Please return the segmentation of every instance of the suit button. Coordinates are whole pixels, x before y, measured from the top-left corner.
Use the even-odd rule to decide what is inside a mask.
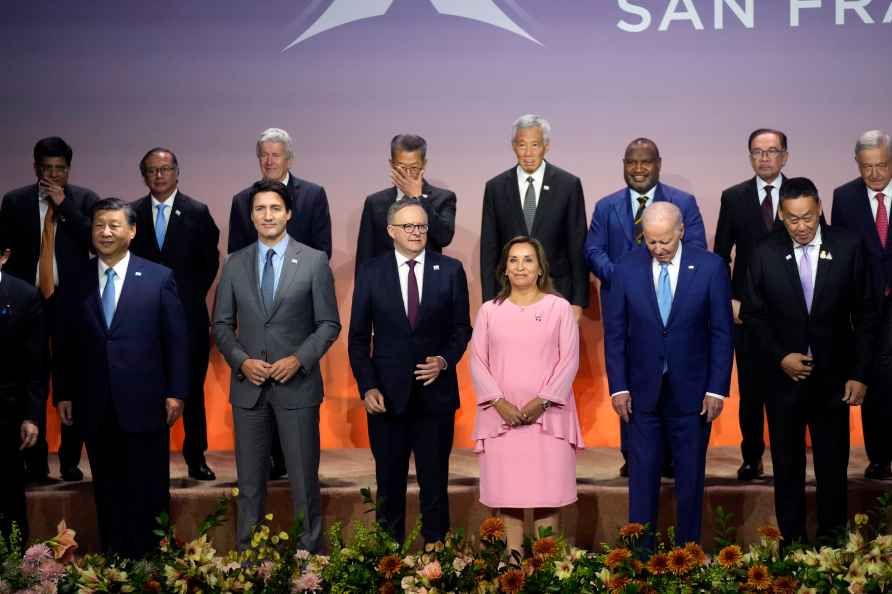
[[[662,332],[662,334],[664,337],[669,335],[669,331],[665,329]]]

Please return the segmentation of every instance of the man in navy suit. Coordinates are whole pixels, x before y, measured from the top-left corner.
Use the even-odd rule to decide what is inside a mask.
[[[651,139],[639,138],[628,144],[623,159],[623,171],[626,187],[600,199],[596,204],[585,244],[585,256],[589,268],[600,281],[600,297],[602,305],[608,300],[614,266],[628,253],[642,244],[641,218],[646,208],[656,202],[668,202],[674,204],[681,210],[685,229],[683,243],[706,249],[705,228],[694,196],[660,182],[661,159],[658,147]],[[621,451],[627,461],[626,426],[621,423]],[[668,450],[664,474],[671,475],[671,457]],[[628,476],[628,467],[625,463],[619,472],[623,476]]]
[[[89,258],[90,242],[90,209],[98,197],[93,191],[68,183],[74,150],[60,137],[49,137],[38,141],[33,149],[36,183],[12,191],[5,195],[0,206],[0,228],[4,229],[3,243],[12,250],[5,270],[11,275],[37,286],[42,299],[51,341],[55,341],[56,319],[66,316],[66,312],[59,311],[55,291],[70,282],[76,282],[76,276]],[[62,479],[69,481],[81,480],[84,476],[78,467],[83,447],[83,438],[77,426],[62,426],[59,453]],[[48,472],[45,426],[41,424],[37,443],[25,456],[29,479],[38,482],[46,479]],[[52,356],[51,367],[55,376],[63,363],[58,356]],[[54,403],[59,400],[53,392]]]
[[[210,321],[206,301],[207,294],[216,276],[219,264],[219,230],[205,204],[181,192],[178,187],[179,164],[176,155],[169,149],[158,147],[147,152],[140,162],[140,171],[150,193],[134,202],[133,207],[137,215],[137,233],[130,247],[132,253],[172,269],[186,317],[189,334],[189,354],[190,386],[183,413],[184,437],[182,452],[188,468],[188,476],[198,480],[214,480],[216,476],[206,463],[207,437],[204,385],[208,366],[210,343],[209,331]]]
[[[676,478],[676,543],[681,544],[700,540],[706,452],[712,421],[719,416],[729,391],[733,352],[732,338],[733,320],[730,302],[730,284],[723,259],[693,244],[680,245],[685,231],[681,210],[669,202],[658,202],[646,208],[642,218],[644,250],[634,250],[615,266],[611,280],[612,285],[604,313],[606,367],[613,408],[628,426],[630,520],[656,527],[664,443],[670,443]]]
[[[426,210],[417,199],[405,199],[391,205],[387,216],[389,233],[395,249],[372,259],[358,271],[354,290],[348,345],[350,361],[368,416],[369,441],[376,463],[378,521],[401,542],[405,536],[405,505],[409,456],[414,454],[420,493],[422,534],[426,542],[442,541],[449,529],[448,466],[454,434],[454,414],[460,405],[456,369],[471,335],[466,275],[459,261],[426,249],[429,226]]]
[[[62,296],[67,314],[58,346],[65,354],[58,408],[64,424],[76,418],[83,428],[92,472],[101,543],[104,549],[131,558],[141,558],[156,547],[155,516],[169,508],[169,426],[179,418],[188,389],[188,345],[185,319],[172,270],[130,254],[129,246],[137,231],[135,211],[117,197],[97,201],[92,211],[92,239],[98,258],[89,262],[78,281],[65,288]]]
[[[884,316],[891,316],[889,294],[892,287],[892,240],[889,236],[889,214],[892,207],[892,157],[889,134],[879,130],[864,132],[855,145],[855,159],[859,168],[860,176],[834,190],[831,218],[833,228],[844,228],[861,237],[874,293],[874,298]],[[862,406],[862,423],[865,447],[870,462],[864,474],[867,479],[892,479],[892,437],[888,428],[892,425],[892,387],[884,379],[888,374],[875,364],[869,383],[871,389]]]
[[[285,185],[291,200],[292,215],[287,224],[287,234],[297,241],[314,249],[325,252],[330,260],[332,252],[331,220],[326,192],[321,186],[294,176],[290,171],[294,158],[292,139],[287,131],[277,128],[270,128],[262,132],[256,143],[256,149],[262,180],[280,182]],[[252,185],[233,196],[229,222],[228,253],[232,254],[257,242],[258,235],[251,217],[250,203],[254,186]],[[277,428],[273,425],[271,478],[278,479],[287,474],[286,463]]]

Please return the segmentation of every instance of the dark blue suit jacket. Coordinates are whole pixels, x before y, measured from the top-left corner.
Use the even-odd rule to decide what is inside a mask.
[[[729,393],[733,348],[732,340],[733,324],[730,284],[725,263],[719,256],[698,247],[685,245],[682,252],[678,279],[668,323],[664,326],[660,316],[653,279],[652,259],[647,249],[635,250],[618,263],[613,272],[613,283],[604,311],[605,345],[606,364],[610,394],[628,390],[632,394],[633,411],[655,412],[660,396],[664,365],[668,363],[667,373],[674,402],[668,404],[680,414],[699,414],[706,391],[725,396]]]
[[[84,269],[78,282],[62,290],[66,314],[58,347],[64,350],[65,367],[57,400],[72,400],[74,416],[89,435],[98,432],[111,406],[124,432],[151,432],[166,429],[165,399],[169,397],[186,398],[188,386],[188,351],[185,316],[178,295],[173,273],[170,269],[131,254],[123,289],[110,327],[106,326],[100,301],[97,260],[93,257]]]
[[[425,254],[423,281],[420,308],[415,330],[410,327],[402,297],[394,251],[375,257],[360,268],[355,281],[348,341],[349,358],[361,395],[375,387],[383,394],[388,414],[399,414],[407,408],[414,378],[415,366],[430,356],[443,356],[448,366],[430,386],[422,387],[425,412],[452,413],[460,406],[456,369],[470,338],[469,299],[466,276],[460,261],[429,250]]]
[[[635,243],[634,216],[632,209],[630,191],[627,187],[599,200],[595,207],[585,245],[585,256],[589,268],[601,282],[602,306],[610,289],[614,267],[621,258],[639,246]],[[669,201],[681,209],[685,228],[684,244],[707,249],[704,225],[694,196],[666,184],[657,183],[654,201]]]

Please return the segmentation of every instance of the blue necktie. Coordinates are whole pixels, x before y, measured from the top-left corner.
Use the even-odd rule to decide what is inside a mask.
[[[163,247],[166,231],[166,222],[165,209],[168,206],[164,204],[160,204],[156,206],[157,210],[157,214],[155,224],[155,235],[159,249]]]
[[[658,281],[657,296],[658,304],[662,321],[664,326],[668,323],[673,298],[669,280],[668,263],[660,263],[661,270]]]
[[[107,327],[110,328],[115,312],[115,280],[116,274],[113,268],[108,268],[105,273],[107,278],[105,286],[101,297],[103,312]]]
[[[274,250],[270,249],[267,252],[261,280],[261,294],[264,307],[268,313],[273,306],[275,284],[273,258],[275,254]]]

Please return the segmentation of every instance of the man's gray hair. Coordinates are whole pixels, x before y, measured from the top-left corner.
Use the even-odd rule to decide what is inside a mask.
[[[642,218],[642,226],[661,221],[670,221],[675,229],[680,229],[683,223],[683,218],[681,210],[675,204],[664,201],[654,202],[645,209]]]
[[[257,157],[260,157],[262,143],[267,142],[276,142],[284,144],[286,155],[289,160],[294,158],[291,136],[284,130],[277,128],[268,128],[262,132],[256,143],[256,149]]]
[[[890,148],[890,135],[882,130],[870,130],[861,135],[855,145],[855,157],[863,150],[883,147]]]
[[[544,143],[549,145],[551,132],[551,125],[545,118],[539,115],[531,114],[526,114],[521,116],[513,123],[511,139],[512,143],[515,141],[518,131],[521,129],[537,127],[542,130]]]
[[[409,207],[415,206],[424,210],[424,208],[420,200],[413,198],[404,198],[404,199],[396,201],[388,208],[386,219],[388,225],[393,224],[396,215],[399,211]],[[424,211],[426,221],[427,219],[427,211]]]

